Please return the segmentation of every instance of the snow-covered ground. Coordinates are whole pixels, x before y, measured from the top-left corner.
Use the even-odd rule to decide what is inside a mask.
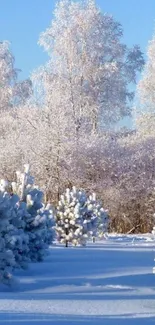
[[[155,244],[148,235],[142,236],[122,236],[110,235],[108,239],[93,244],[89,243],[86,248],[65,248],[61,246],[55,245],[50,249],[49,255],[43,263],[31,264],[28,270],[24,271],[16,271],[16,276],[20,282],[12,288],[5,288],[1,286],[0,299],[0,324],[7,324],[11,323],[19,325],[26,325],[30,324],[35,325],[46,324],[61,325],[100,325],[131,325],[142,325],[155,324],[155,275],[153,271],[155,253],[154,246]]]

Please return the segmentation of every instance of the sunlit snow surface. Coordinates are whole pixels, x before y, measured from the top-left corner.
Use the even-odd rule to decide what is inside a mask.
[[[55,245],[49,250],[49,255],[43,263],[35,264],[31,264],[27,271],[16,271],[15,275],[20,283],[14,285],[11,289],[1,286],[0,299],[0,324],[35,325],[46,324],[61,325],[85,325],[89,324],[94,325],[131,325],[142,325],[155,324],[155,274],[153,274],[153,266],[155,266],[155,243],[151,235],[131,236],[111,235],[105,240],[99,241],[94,244],[90,243],[84,248],[65,248],[61,246]]]

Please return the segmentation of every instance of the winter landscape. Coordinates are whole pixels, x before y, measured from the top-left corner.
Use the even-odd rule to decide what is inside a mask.
[[[150,325],[155,323],[155,91],[155,37],[151,34],[155,8],[154,0],[149,0],[149,5],[145,2],[129,0],[124,1],[105,0],[103,8],[103,0],[51,0],[51,8],[48,0],[0,1],[0,200],[0,324],[15,324],[92,325]],[[17,68],[19,62],[23,67],[23,72]],[[144,18],[147,20],[144,31]]]

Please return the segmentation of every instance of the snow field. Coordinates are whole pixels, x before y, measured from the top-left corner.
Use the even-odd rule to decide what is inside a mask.
[[[95,325],[104,324],[111,325],[115,324],[126,325],[143,325],[154,324],[155,320],[155,276],[153,273],[154,247],[154,243],[151,236],[122,236],[110,235],[108,239],[94,244],[89,243],[87,247],[66,248],[60,245],[54,245],[49,249],[49,254],[43,263],[32,263],[27,271],[18,270],[14,276],[19,280],[11,289],[1,285],[0,297],[1,301],[0,308],[0,324],[11,323],[21,325],[31,324],[75,325],[79,324],[81,325],[88,324]]]

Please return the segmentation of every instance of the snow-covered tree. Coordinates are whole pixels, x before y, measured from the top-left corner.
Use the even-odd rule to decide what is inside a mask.
[[[57,235],[58,240],[62,243],[64,243],[67,248],[69,243],[70,243],[76,246],[77,245],[79,244],[84,245],[86,240],[87,235],[83,235],[83,223],[84,221],[82,217],[83,215],[83,209],[85,209],[86,196],[84,192],[82,191],[78,191],[74,186],[72,190],[71,191],[68,187],[63,195],[62,194],[57,208],[56,215],[56,224],[55,228],[58,236]]]
[[[19,194],[21,201],[19,204],[19,211],[23,214],[24,228],[25,233],[28,237],[29,250],[27,254],[29,260],[36,261],[41,261],[48,247],[52,243],[54,235],[53,226],[54,220],[52,208],[50,204],[45,206],[42,201],[43,201],[43,192],[39,190],[37,186],[34,185],[34,181],[33,177],[29,174],[29,165],[25,165],[24,173],[17,171],[17,182],[12,182],[12,188],[13,192]]]
[[[24,173],[17,172],[17,182],[12,182],[12,184],[2,179],[0,182],[0,238],[1,236],[0,245],[0,281],[9,285],[12,278],[11,273],[14,268],[25,268],[30,261],[40,261],[42,260],[46,250],[52,242],[54,235],[53,227],[54,223],[53,213],[51,205],[44,206],[42,202],[43,193],[33,184],[33,177],[30,176],[29,171],[29,166],[25,165]]]
[[[74,186],[71,190],[66,188],[66,192],[62,195],[57,208],[56,217],[56,226],[55,228],[58,235],[58,239],[61,243],[65,243],[66,248],[70,242],[73,245],[77,245],[79,244],[84,245],[87,239],[91,237],[95,237],[107,230],[108,218],[106,211],[102,208],[100,203],[96,199],[96,195],[94,194],[88,197],[84,191],[79,191]]]
[[[112,16],[102,13],[97,7],[94,0],[77,1],[62,0],[57,3],[54,13],[54,17],[49,28],[40,35],[39,43],[48,53],[50,57],[49,63],[36,74],[35,79],[42,81],[42,92],[45,102],[51,103],[54,107],[53,95],[50,91],[55,84],[59,84],[59,95],[63,101],[63,109],[67,108],[68,116],[71,115],[74,122],[75,132],[78,133],[84,123],[87,123],[91,129],[95,130],[100,127],[112,125],[124,117],[130,115],[129,103],[133,97],[133,93],[128,88],[128,84],[135,83],[137,71],[141,71],[144,61],[138,45],[129,50],[126,45],[121,42],[123,32],[120,23],[116,22]]]
[[[103,210],[105,209],[103,208],[101,202],[96,199],[96,194],[94,193],[88,197],[86,203],[86,208],[85,212],[83,216],[84,222],[86,225],[86,232],[90,234],[93,237],[94,241],[96,237],[98,238],[102,238],[106,231],[107,233],[108,227],[109,219],[107,210]]]

